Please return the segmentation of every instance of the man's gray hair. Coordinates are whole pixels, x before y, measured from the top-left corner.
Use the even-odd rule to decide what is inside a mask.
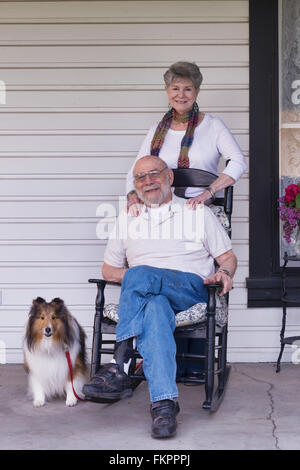
[[[164,76],[164,80],[167,87],[171,85],[171,83],[179,79],[190,79],[197,90],[202,83],[203,77],[197,64],[189,62],[180,61],[171,65],[169,69],[165,72]]]

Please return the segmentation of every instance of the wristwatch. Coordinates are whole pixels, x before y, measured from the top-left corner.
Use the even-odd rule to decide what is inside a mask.
[[[228,270],[224,268],[220,268],[217,272],[222,272],[229,276],[231,279],[232,277],[232,276]]]

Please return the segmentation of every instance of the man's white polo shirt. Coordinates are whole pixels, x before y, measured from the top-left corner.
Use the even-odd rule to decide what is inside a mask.
[[[144,205],[139,217],[131,217],[125,211],[121,213],[110,235],[104,255],[104,262],[112,266],[121,268],[126,267],[126,259],[129,267],[145,265],[161,268],[174,269],[194,273],[205,279],[210,277],[214,272],[214,259],[232,248],[231,242],[225,231],[212,212],[207,206],[199,205],[196,210],[189,209],[186,204],[186,200],[178,197],[173,194],[172,201],[159,207],[149,209]]]

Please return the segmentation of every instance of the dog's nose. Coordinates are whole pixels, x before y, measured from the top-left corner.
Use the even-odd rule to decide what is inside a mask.
[[[47,334],[51,333],[51,328],[50,327],[46,327],[45,330],[45,331]]]

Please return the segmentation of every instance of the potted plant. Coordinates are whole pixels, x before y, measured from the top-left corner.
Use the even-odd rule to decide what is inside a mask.
[[[283,223],[283,237],[287,243],[294,245],[295,252],[297,256],[300,256],[300,182],[297,184],[292,184],[288,185],[285,189],[285,194],[279,198],[279,210],[280,218]]]

